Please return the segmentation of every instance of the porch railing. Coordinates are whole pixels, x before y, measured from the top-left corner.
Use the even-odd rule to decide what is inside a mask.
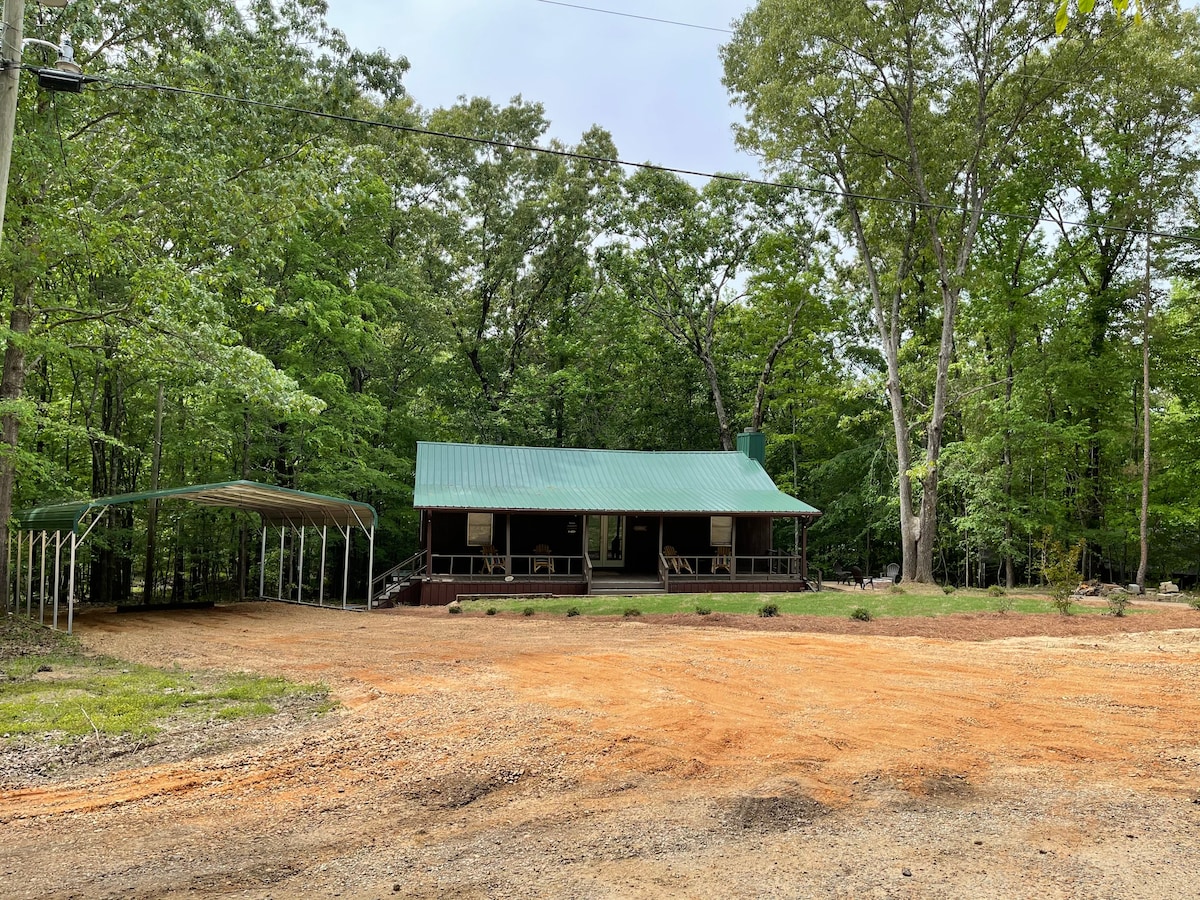
[[[780,554],[756,555],[693,555],[681,554],[668,558],[659,554],[659,575],[662,582],[681,580],[721,580],[740,581],[761,580],[802,581],[802,557]]]
[[[432,554],[428,577],[452,577],[456,579],[479,581],[502,581],[511,576],[523,580],[581,580],[587,577],[584,555],[552,554],[497,554],[489,572],[488,558],[481,554]]]
[[[404,561],[375,576],[372,581],[371,588],[371,597],[376,598],[384,597],[392,585],[406,581],[423,574],[425,555],[423,551],[419,551]]]

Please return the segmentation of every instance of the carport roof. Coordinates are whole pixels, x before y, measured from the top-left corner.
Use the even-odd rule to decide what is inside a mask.
[[[370,504],[248,481],[226,482],[52,504],[21,511],[15,517],[19,529],[31,531],[72,531],[77,529],[82,518],[91,510],[158,500],[176,498],[208,506],[240,509],[258,513],[266,524],[304,526],[338,525],[372,528],[376,520],[375,510]]]

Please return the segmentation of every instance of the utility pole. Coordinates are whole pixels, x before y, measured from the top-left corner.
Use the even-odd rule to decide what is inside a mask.
[[[0,87],[0,244],[3,239],[3,228],[19,92],[19,78],[22,52],[25,0],[3,0],[3,33],[0,37]]]

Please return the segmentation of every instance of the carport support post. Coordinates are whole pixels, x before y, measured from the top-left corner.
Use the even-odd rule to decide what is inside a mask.
[[[59,607],[59,600],[61,577],[61,553],[62,533],[60,529],[56,533],[56,543],[54,569],[55,573],[54,583],[53,606],[53,627],[56,631],[58,627]]]
[[[259,599],[265,599],[265,559],[267,535],[267,526],[264,521],[261,530],[260,565],[259,580]]]
[[[70,564],[68,588],[68,621],[67,632],[72,634],[73,624],[73,614],[75,591],[75,582],[76,556],[78,544],[78,537],[72,529],[70,544]]]
[[[40,571],[39,590],[39,623],[44,625],[45,613],[46,571],[47,537],[47,533],[44,529],[41,533]]]
[[[284,565],[284,548],[285,532],[282,524],[279,526],[280,532],[279,563],[278,570],[277,599],[283,601],[282,591],[283,587]]]
[[[367,592],[367,610],[369,611],[372,605],[373,581],[374,550],[375,532],[375,525],[373,521],[369,534],[369,554],[368,569]]]
[[[321,531],[321,555],[319,579],[319,605],[323,606],[326,566],[327,536],[327,525],[323,525]]]
[[[30,531],[30,538],[28,550],[27,591],[26,616],[31,618],[32,608],[33,583],[34,565],[34,548],[36,541],[36,532]]]
[[[342,604],[343,609],[347,608],[350,553],[351,535],[352,531],[350,525],[347,525],[344,532],[345,536],[344,568],[343,579]]]
[[[300,540],[297,577],[297,603],[302,602],[303,580],[304,554],[306,528],[302,525],[300,529]]]

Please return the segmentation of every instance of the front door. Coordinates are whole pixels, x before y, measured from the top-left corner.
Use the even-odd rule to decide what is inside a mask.
[[[625,517],[615,515],[590,515],[587,520],[588,538],[588,553],[594,568],[622,568],[624,564],[625,542]]]

